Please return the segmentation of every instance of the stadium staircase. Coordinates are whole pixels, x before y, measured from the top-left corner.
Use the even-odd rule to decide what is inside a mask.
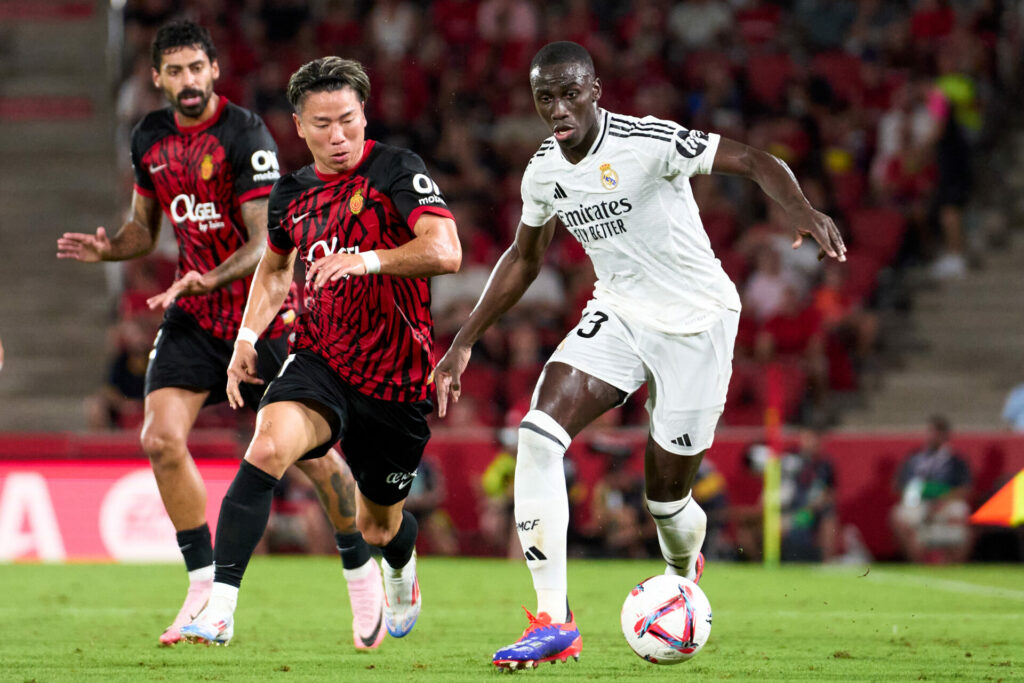
[[[0,376],[0,431],[77,429],[83,426],[82,398],[96,389],[104,377],[106,332],[112,306],[104,268],[56,260],[56,237],[66,230],[93,231],[97,225],[116,225],[116,180],[111,87],[107,67],[107,2],[13,1],[0,7],[0,199],[0,335],[7,355]]]
[[[1001,427],[1001,411],[1009,389],[1024,381],[1024,215],[1024,130],[1012,132],[987,162],[973,214],[977,219],[973,227],[974,242],[980,245],[981,263],[963,278],[934,285],[922,285],[914,295],[912,313],[884,333],[902,347],[899,366],[883,374],[878,388],[867,393],[866,406],[846,412],[842,421],[843,428],[862,429],[921,426],[932,413],[945,413],[957,429],[993,429]]]

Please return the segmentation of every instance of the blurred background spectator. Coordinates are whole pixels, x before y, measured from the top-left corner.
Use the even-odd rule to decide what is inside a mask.
[[[416,545],[423,545],[423,552],[445,555],[454,555],[458,553],[458,543],[451,519],[441,507],[446,495],[443,474],[434,461],[432,455],[426,454],[422,460],[410,485],[404,508],[414,515],[419,526],[420,534]]]
[[[900,502],[892,511],[891,520],[894,531],[906,558],[914,562],[947,563],[963,562],[970,556],[972,536],[968,523],[971,474],[965,459],[955,451],[950,443],[950,423],[944,416],[936,415],[929,419],[927,442],[918,450],[909,455],[898,472],[896,483],[900,496]]]
[[[822,450],[823,428],[816,426],[806,426],[799,429],[798,442],[779,456],[781,472],[779,499],[781,518],[781,557],[782,561],[811,562],[832,561],[838,556],[841,548],[841,532],[835,504],[835,473],[830,459]],[[760,504],[752,508],[739,508],[734,515],[738,519],[737,539],[746,559],[760,559],[763,546],[763,524],[762,509]],[[747,451],[746,459],[749,468],[759,475],[763,473],[765,461],[769,455],[768,446],[756,444]]]

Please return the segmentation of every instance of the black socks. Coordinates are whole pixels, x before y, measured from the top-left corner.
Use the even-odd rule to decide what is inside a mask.
[[[176,532],[178,546],[183,555],[187,571],[191,571],[210,566],[213,562],[213,550],[209,525],[205,523],[197,528]]]
[[[414,516],[408,510],[403,510],[403,519],[399,530],[390,542],[382,548],[383,557],[392,568],[399,569],[405,566],[412,557],[418,532],[418,525]]]
[[[214,557],[215,561],[215,582],[238,587],[251,556],[266,528],[272,503],[272,492],[279,480],[244,460],[222,502],[217,528]]]
[[[342,563],[344,569],[356,569],[366,564],[370,558],[369,546],[364,540],[360,532],[357,531],[352,533],[346,534],[336,532],[335,537],[338,551],[340,555]]]

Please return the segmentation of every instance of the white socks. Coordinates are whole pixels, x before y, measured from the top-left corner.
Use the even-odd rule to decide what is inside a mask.
[[[526,414],[520,426],[514,486],[516,528],[538,597],[538,612],[547,612],[557,624],[565,619],[567,602],[566,541],[569,518],[569,508],[563,462],[565,452],[571,440],[568,434],[553,418],[538,410],[531,410]]]
[[[214,567],[212,564],[188,572],[188,576],[190,585],[197,583],[212,582],[214,577]]]
[[[239,589],[238,587],[223,583],[215,582],[213,585],[207,609],[212,614],[222,614],[226,612],[229,614],[233,614],[236,608]]]
[[[357,568],[351,569],[343,568],[343,575],[346,581],[355,581],[363,579],[373,573],[373,563],[368,559],[364,564]]]
[[[681,500],[669,502],[648,501],[647,505],[656,523],[660,547],[667,566],[666,574],[674,574],[693,580],[696,574],[695,565],[705,537],[707,518],[705,513],[692,498],[692,492]]]

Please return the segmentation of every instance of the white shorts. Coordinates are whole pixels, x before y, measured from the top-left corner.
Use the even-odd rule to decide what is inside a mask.
[[[717,322],[708,331],[692,334],[667,334],[633,323],[628,323],[604,304],[592,299],[584,309],[580,322],[559,345],[547,362],[566,363],[631,395],[646,382],[649,396],[646,407],[651,419],[651,433],[656,443],[667,451],[683,455],[697,454],[711,446],[718,420],[723,411],[732,370],[732,360],[739,319],[739,312],[723,310]]]

